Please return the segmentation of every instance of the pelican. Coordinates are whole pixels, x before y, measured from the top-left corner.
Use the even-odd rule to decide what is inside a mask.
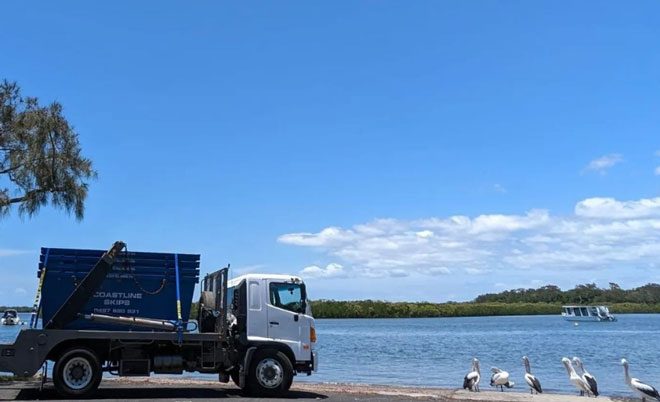
[[[582,379],[589,385],[590,391],[588,391],[596,397],[599,395],[597,384],[595,377],[588,372],[584,367],[583,363],[579,357],[573,357],[573,361],[578,368],[582,371]]]
[[[571,362],[568,358],[564,357],[562,361],[568,373],[570,382],[580,391],[580,395],[584,397],[585,391],[589,395],[590,389],[588,383],[578,375],[573,367]]]
[[[463,388],[475,392],[479,392],[480,372],[479,360],[475,357],[472,362],[472,371],[467,374],[464,379]]]
[[[642,402],[646,402],[646,398],[656,399],[654,400],[660,401],[660,395],[657,390],[653,387],[640,381],[639,379],[635,378],[631,378],[629,374],[629,365],[626,359],[622,359],[621,362],[624,368],[625,381],[631,389],[640,395],[642,399]]]
[[[538,395],[543,392],[540,382],[537,377],[531,374],[530,365],[529,360],[527,356],[523,356],[522,361],[523,359],[523,364],[525,368],[525,374],[524,378],[526,382],[530,388],[530,393],[533,394],[535,390]]]
[[[490,382],[490,386],[500,387],[502,392],[505,385],[508,388],[513,388],[515,382],[509,381],[509,373],[496,367],[492,367],[491,370],[493,374],[492,374]]]

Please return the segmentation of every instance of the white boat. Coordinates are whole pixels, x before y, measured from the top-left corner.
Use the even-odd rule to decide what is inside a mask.
[[[616,317],[611,314],[607,306],[602,305],[598,306],[578,305],[569,305],[565,306],[562,306],[562,316],[569,321],[581,321],[604,322],[609,322],[616,321]]]
[[[21,322],[20,318],[17,311],[13,309],[9,309],[5,311],[3,315],[0,319],[0,323],[3,325],[19,325]]]

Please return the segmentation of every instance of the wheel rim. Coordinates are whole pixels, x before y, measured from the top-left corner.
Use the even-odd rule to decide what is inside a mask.
[[[284,376],[284,371],[281,365],[277,360],[271,358],[267,358],[260,361],[256,369],[256,376],[260,385],[266,388],[276,388],[282,383]]]
[[[79,390],[84,388],[90,384],[92,380],[92,367],[89,361],[82,357],[74,357],[65,364],[63,371],[63,379],[65,384],[70,388],[75,390]]]

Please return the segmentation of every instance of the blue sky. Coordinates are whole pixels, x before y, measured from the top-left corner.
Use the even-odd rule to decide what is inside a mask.
[[[0,36],[0,77],[19,82],[26,94],[62,103],[100,177],[92,184],[83,223],[48,207],[31,219],[14,216],[0,220],[0,304],[31,304],[35,292],[38,251],[41,246],[106,248],[115,240],[124,239],[132,250],[201,252],[204,272],[231,263],[235,274],[252,271],[305,273],[313,298],[463,301],[483,292],[553,283],[566,287],[588,281],[635,286],[660,279],[660,220],[659,177],[654,171],[660,164],[660,50],[659,3],[588,1],[570,4],[548,1],[292,2],[198,2],[193,5],[171,2],[80,2],[4,4]]]

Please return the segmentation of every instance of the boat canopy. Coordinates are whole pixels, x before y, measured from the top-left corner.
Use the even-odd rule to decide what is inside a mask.
[[[615,319],[610,313],[608,307],[603,305],[566,305],[562,307],[562,315],[568,319],[572,319],[583,320],[583,316],[585,320],[595,319],[599,321],[614,321]]]

